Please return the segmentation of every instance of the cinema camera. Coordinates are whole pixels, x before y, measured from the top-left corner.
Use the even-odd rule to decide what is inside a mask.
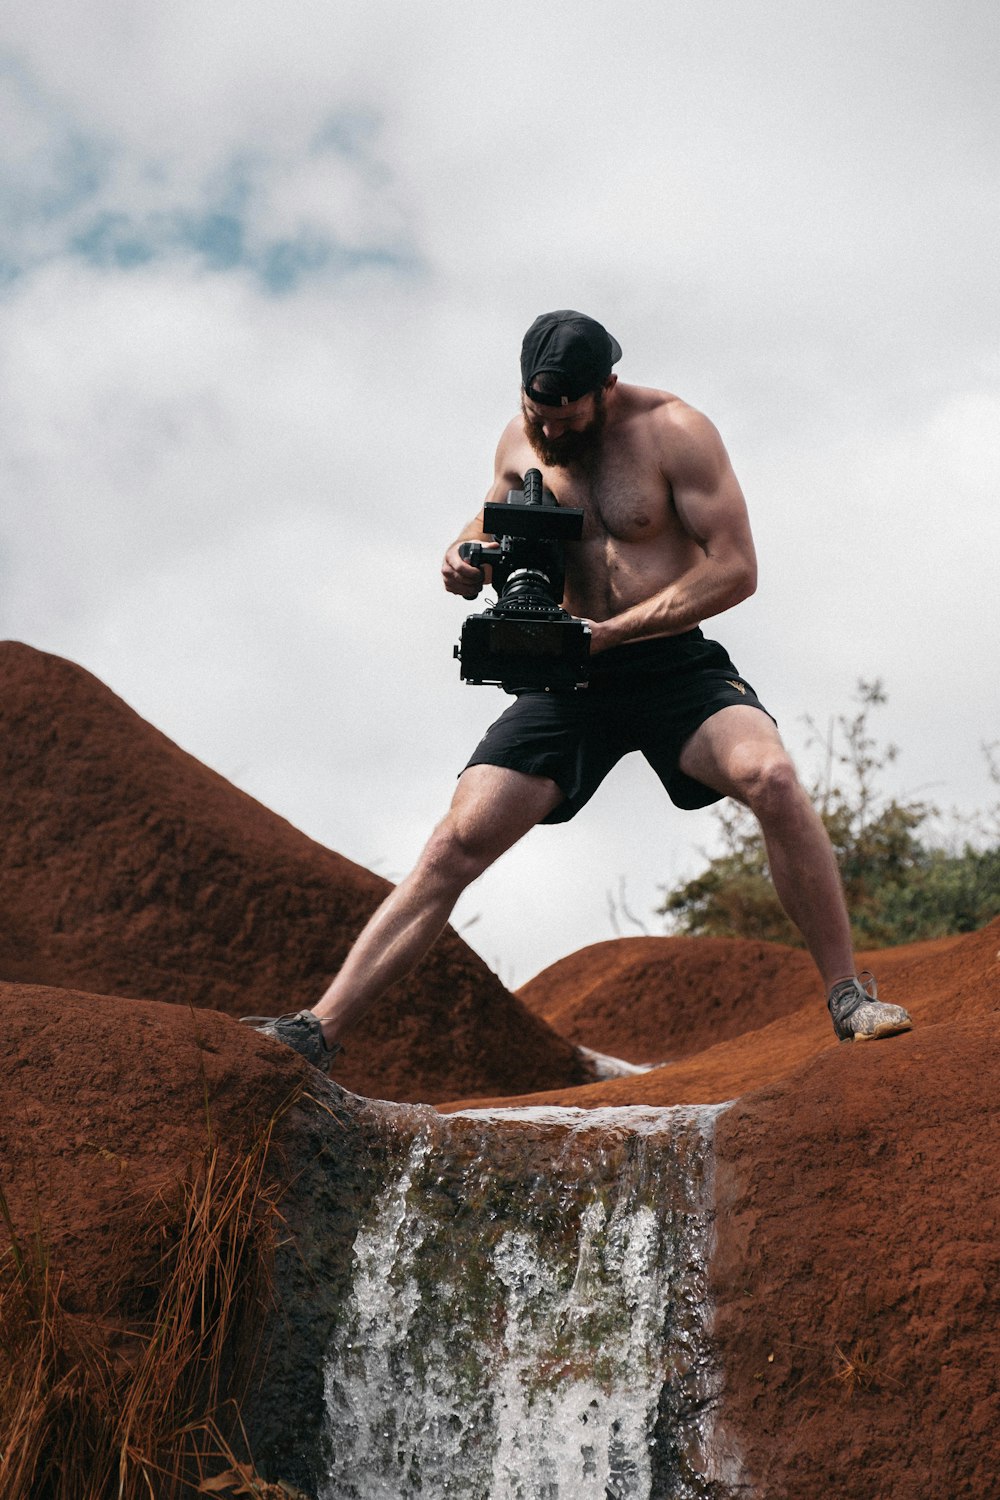
[[[506,503],[487,503],[484,512],[484,529],[495,538],[495,545],[467,541],[459,547],[460,556],[479,569],[489,565],[498,600],[483,613],[467,617],[453,655],[460,661],[461,679],[472,684],[496,684],[509,693],[550,688],[575,689],[587,685],[591,630],[561,607],[564,584],[564,543],[582,537],[584,510],[559,506],[543,485],[540,470],[532,469],[525,474],[523,491],[510,490]]]

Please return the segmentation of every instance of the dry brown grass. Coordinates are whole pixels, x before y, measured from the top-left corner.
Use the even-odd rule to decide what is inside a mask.
[[[898,1386],[899,1382],[886,1373],[879,1358],[877,1347],[871,1340],[855,1340],[846,1351],[839,1343],[834,1346],[834,1372],[829,1378],[831,1383],[838,1385],[849,1400],[858,1391],[879,1391],[888,1386]]]
[[[250,1495],[277,1493],[255,1477],[242,1430],[240,1405],[248,1390],[270,1293],[274,1249],[281,1231],[280,1185],[267,1167],[275,1123],[298,1095],[294,1095],[252,1143],[224,1159],[210,1137],[201,1156],[169,1190],[161,1193],[135,1219],[132,1261],[146,1264],[146,1274],[100,1317],[83,1317],[66,1309],[61,1275],[52,1269],[42,1233],[19,1234],[0,1188],[0,1216],[7,1243],[0,1252],[0,1500],[183,1500],[198,1493],[225,1493],[217,1483],[222,1470],[245,1477]],[[144,1311],[122,1317],[125,1294]]]

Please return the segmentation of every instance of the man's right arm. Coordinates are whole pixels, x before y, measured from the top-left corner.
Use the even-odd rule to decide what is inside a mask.
[[[469,599],[477,597],[486,581],[484,572],[459,557],[459,548],[464,541],[490,542],[492,537],[483,530],[484,509],[487,503],[506,503],[508,490],[521,486],[524,477],[513,467],[513,453],[516,440],[519,436],[523,439],[523,425],[519,417],[512,420],[502,435],[496,452],[493,483],[484,500],[484,508],[464,529],[448,549],[442,565],[442,577],[447,591]]]

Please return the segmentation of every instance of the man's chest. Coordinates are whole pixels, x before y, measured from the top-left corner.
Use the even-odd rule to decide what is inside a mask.
[[[671,499],[669,484],[656,464],[630,452],[613,455],[603,455],[596,461],[565,468],[542,468],[543,480],[561,505],[577,507],[584,511],[584,541],[606,537],[625,542],[649,541],[677,525]]]

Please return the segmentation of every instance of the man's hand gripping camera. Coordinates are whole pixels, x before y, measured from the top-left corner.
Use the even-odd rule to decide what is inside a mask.
[[[565,570],[563,543],[582,537],[584,510],[559,506],[543,487],[540,470],[532,469],[525,474],[523,491],[510,490],[506,503],[487,503],[484,512],[484,529],[496,538],[494,545],[465,541],[458,550],[462,559],[481,569],[489,565],[498,600],[483,613],[467,617],[454,653],[460,662],[462,680],[476,684],[496,684],[511,693],[543,689],[573,689],[586,686],[589,670],[590,628],[562,608]]]

